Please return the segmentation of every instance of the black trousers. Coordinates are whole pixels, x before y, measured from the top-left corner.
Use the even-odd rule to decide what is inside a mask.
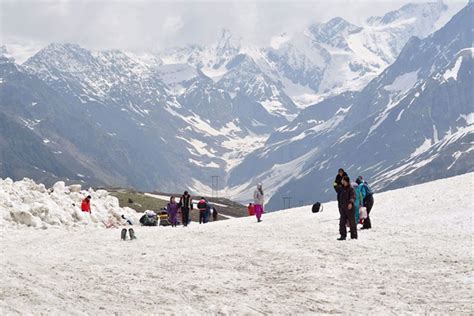
[[[340,235],[342,238],[346,238],[347,236],[346,222],[349,222],[350,229],[351,235],[351,239],[357,239],[357,227],[355,219],[355,215],[354,206],[350,211],[346,208],[340,207],[339,209],[340,213],[340,217],[339,226]]]
[[[365,198],[364,203],[366,207],[367,211],[367,217],[364,221],[363,227],[366,228],[371,228],[370,212],[374,204],[374,200],[373,196],[369,196]]]
[[[185,226],[187,226],[189,222],[189,210],[190,212],[189,208],[183,208],[181,209],[182,217],[182,224]]]
[[[205,223],[206,211],[199,211],[199,221],[200,225],[201,223]]]

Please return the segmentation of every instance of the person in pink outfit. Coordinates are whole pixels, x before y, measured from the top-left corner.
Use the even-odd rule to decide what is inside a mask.
[[[261,217],[264,211],[264,195],[263,188],[261,183],[260,182],[257,186],[256,190],[254,192],[254,208],[256,217],[258,222],[261,222]]]

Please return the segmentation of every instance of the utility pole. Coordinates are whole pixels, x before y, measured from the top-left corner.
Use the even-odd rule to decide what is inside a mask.
[[[212,176],[212,184],[211,182],[212,193],[211,193],[213,198],[218,198],[218,191],[219,187],[218,184],[219,180],[219,176]]]
[[[286,201],[288,201],[288,208],[291,208],[291,201],[292,197],[290,196],[286,196],[288,197],[282,197],[284,206],[284,210],[286,207]]]

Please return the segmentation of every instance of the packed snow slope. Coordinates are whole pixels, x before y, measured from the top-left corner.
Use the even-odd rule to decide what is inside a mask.
[[[120,225],[123,215],[130,219],[137,220],[138,216],[134,209],[126,207],[122,209],[119,205],[119,200],[104,190],[82,190],[81,185],[77,184],[66,186],[64,182],[60,181],[54,184],[52,188],[47,189],[44,184],[38,184],[30,179],[24,179],[20,181],[14,181],[8,178],[0,180],[0,229],[31,227],[44,229],[58,227],[68,227],[91,226],[97,228],[103,228],[114,225]],[[81,212],[81,202],[87,195],[91,195],[91,214]]]
[[[0,278],[0,314],[54,313],[61,314],[249,314],[304,314],[327,313],[400,314],[409,313],[474,314],[472,291],[473,270],[472,255],[472,192],[474,173],[464,175],[376,195],[372,214],[373,230],[359,232],[359,240],[338,242],[338,214],[336,202],[327,203],[323,213],[312,214],[309,206],[264,215],[262,224],[252,218],[243,218],[203,225],[192,224],[188,229],[164,227],[135,228],[138,240],[121,242],[119,229],[92,229],[88,227],[67,229],[2,228],[0,254],[2,272]]]

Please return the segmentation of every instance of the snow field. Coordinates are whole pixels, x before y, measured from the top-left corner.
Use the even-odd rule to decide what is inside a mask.
[[[57,182],[51,189],[47,189],[43,184],[36,184],[33,180],[25,179],[15,182],[8,178],[4,180],[0,178],[0,229],[13,228],[33,227],[43,229],[58,226],[76,227],[85,225],[104,228],[108,225],[120,225],[122,221],[121,216],[123,214],[137,221],[138,216],[134,210],[129,208],[120,208],[118,199],[110,195],[104,190],[81,190],[81,185],[74,185],[66,186],[64,182]],[[92,195],[91,204],[92,214],[81,212],[81,202],[88,195]]]
[[[338,242],[338,210],[335,202],[324,203],[324,213],[312,214],[310,206],[302,207],[264,215],[262,223],[256,223],[255,218],[241,218],[204,225],[192,224],[188,228],[152,227],[135,227],[138,240],[124,242],[119,240],[120,229],[97,229],[87,226],[70,229],[54,229],[42,230],[4,226],[1,232],[0,262],[3,270],[0,281],[0,314],[31,313],[64,314],[243,314],[247,315],[268,314],[422,314],[427,313],[450,314],[473,314],[472,218],[474,173],[375,195],[375,205],[372,212],[373,230],[359,232],[359,240]]]

